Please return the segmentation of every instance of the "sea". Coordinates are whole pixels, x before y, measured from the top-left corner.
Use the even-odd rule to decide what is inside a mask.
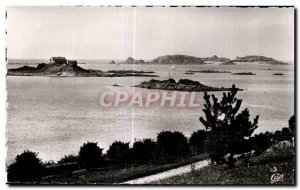
[[[95,142],[106,152],[110,145],[115,141],[120,141],[132,143],[143,138],[151,138],[155,140],[158,133],[162,131],[180,131],[188,138],[194,130],[204,129],[198,118],[204,116],[203,107],[178,109],[167,107],[153,106],[149,108],[124,107],[102,108],[98,100],[102,92],[114,89],[118,91],[123,88],[130,89],[137,91],[142,89],[132,87],[144,81],[152,80],[152,77],[57,77],[33,76],[6,76],[7,90],[7,128],[6,132],[7,144],[7,152],[6,163],[9,164],[13,162],[16,156],[26,150],[37,152],[42,161],[57,161],[66,155],[77,155],[81,146],[88,141]],[[79,66],[87,69],[112,70],[132,70],[154,71],[158,80],[165,80],[170,77],[176,80],[183,79],[189,79],[198,81],[205,85],[217,87],[230,87],[234,84],[239,88],[246,89],[237,93],[237,98],[242,99],[241,110],[248,108],[252,121],[255,116],[259,115],[258,127],[255,134],[267,131],[273,132],[288,126],[288,120],[294,113],[295,92],[294,65],[272,65],[256,63],[240,63],[236,65],[221,65],[217,64],[195,65],[175,65],[175,69],[168,65],[151,65],[107,64],[112,60],[80,60]],[[37,63],[48,62],[48,60],[37,60],[27,59],[25,60],[8,60],[7,68],[17,68],[25,65],[37,67]],[[257,75],[232,75],[228,73],[196,73],[192,75],[184,74],[189,70],[214,70],[236,72],[252,72]],[[208,92],[214,95],[221,100],[223,92]],[[202,92],[197,92],[201,106],[204,104]],[[283,73],[284,75],[274,75],[274,73]]]

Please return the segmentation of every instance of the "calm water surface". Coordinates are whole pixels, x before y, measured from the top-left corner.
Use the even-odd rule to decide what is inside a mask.
[[[11,163],[15,156],[27,149],[38,152],[43,161],[52,160],[56,161],[65,155],[78,153],[80,146],[87,141],[95,141],[106,151],[110,144],[117,140],[132,143],[133,139],[151,138],[155,139],[158,132],[164,130],[181,131],[188,137],[193,131],[204,128],[198,118],[203,115],[201,108],[193,109],[178,109],[162,108],[155,106],[150,109],[133,108],[123,107],[111,109],[104,109],[99,104],[99,97],[102,92],[110,88],[123,89],[111,86],[116,84],[129,87],[142,81],[152,79],[144,77],[101,78],[93,77],[86,78],[76,77],[37,77],[7,76],[7,83],[8,101],[7,114],[7,163]],[[196,66],[177,66],[171,73],[171,77],[177,80],[187,78],[198,81],[206,85],[220,87],[229,87],[233,84],[247,90],[238,93],[238,97],[243,99],[242,108],[249,108],[251,116],[260,115],[259,126],[256,132],[273,131],[288,126],[288,119],[294,114],[294,69],[293,65],[283,66],[277,66],[257,64],[248,64],[233,66],[208,65]],[[86,68],[100,69],[106,71],[112,69],[130,69],[155,71],[160,77],[156,79],[167,79],[170,71],[170,65],[140,65],[136,66],[128,65],[111,65],[91,61],[79,66]],[[227,73],[215,74],[196,73],[192,75],[183,74],[188,70],[201,70],[204,69],[225,70],[235,72],[251,71],[257,74],[253,76],[247,76],[231,75]],[[19,67],[20,65],[8,64],[7,68]],[[285,76],[273,76],[277,72],[281,72]],[[204,93],[198,93],[198,97],[202,97]],[[214,93],[220,97],[222,93]],[[205,102],[200,98],[201,105]],[[134,91],[143,90],[135,88]]]

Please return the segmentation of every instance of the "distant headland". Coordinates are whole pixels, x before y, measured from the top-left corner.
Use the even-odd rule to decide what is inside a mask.
[[[168,55],[160,56],[150,61],[145,61],[141,59],[137,60],[133,59],[132,57],[128,57],[125,61],[118,63],[121,64],[166,64],[187,65],[191,64],[195,65],[208,64],[214,63],[218,63],[221,65],[235,65],[237,61],[238,62],[247,62],[249,63],[254,62],[258,62],[262,64],[281,65],[288,65],[289,63],[284,62],[276,60],[275,59],[270,57],[253,55],[241,57],[236,57],[236,59],[231,59],[224,57],[219,57],[216,55],[209,57],[202,58],[193,56],[185,55],[179,55],[175,54],[177,55]],[[110,64],[114,64],[116,62],[111,60]]]

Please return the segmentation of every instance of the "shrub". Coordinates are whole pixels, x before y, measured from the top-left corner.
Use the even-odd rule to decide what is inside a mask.
[[[75,162],[77,163],[79,160],[79,156],[71,155],[65,155],[64,157],[60,159],[57,163],[60,164],[70,163]]]
[[[202,110],[205,114],[206,119],[200,116],[200,120],[209,132],[210,135],[206,144],[212,161],[220,164],[225,161],[229,167],[233,167],[235,163],[236,159],[234,157],[235,154],[239,154],[249,151],[248,147],[244,147],[247,141],[245,137],[249,138],[254,131],[257,127],[259,115],[258,117],[257,115],[253,122],[250,121],[250,115],[248,109],[243,110],[241,113],[238,113],[242,102],[242,100],[235,97],[238,91],[238,89],[233,85],[229,92],[226,94],[224,91],[222,99],[219,103],[218,98],[211,94],[212,99],[212,103],[210,100],[210,96],[205,91],[204,95],[205,105],[204,103],[205,109]]]
[[[179,158],[185,157],[185,156],[189,155],[189,146],[187,138],[180,132],[174,131],[176,132],[167,131],[163,131],[158,134],[157,138],[157,142],[158,156],[163,161],[173,161]]]
[[[295,135],[296,122],[295,115],[293,115],[289,120],[289,128]]]
[[[28,150],[26,150],[21,154],[16,156],[16,162],[8,166],[7,172],[7,176],[8,182],[14,182],[18,181],[23,182],[36,182],[40,181],[42,176],[43,168],[41,160],[37,157],[38,153],[32,152]]]
[[[191,148],[194,150],[196,154],[199,154],[204,153],[205,149],[205,144],[207,136],[207,132],[203,130],[199,130],[197,131],[192,133],[190,138],[189,141]]]
[[[289,128],[291,131],[293,136],[292,139],[292,143],[294,143],[296,134],[296,119],[294,114],[289,120]]]
[[[122,165],[131,163],[131,151],[129,145],[129,143],[124,143],[120,141],[116,141],[110,145],[109,149],[107,152],[107,156],[113,164],[118,165]]]
[[[250,138],[249,140],[251,144],[251,148],[254,150],[256,155],[259,155],[269,148],[272,145],[273,141],[273,134],[269,132],[265,132],[267,133],[263,133],[257,134]]]
[[[90,168],[95,168],[103,166],[103,160],[102,149],[96,144],[98,143],[90,142],[86,142],[88,143],[84,143],[82,147],[80,147],[79,156],[79,162],[82,167],[88,170],[92,169]]]
[[[144,139],[141,141],[136,141],[133,145],[132,152],[134,161],[139,164],[146,163],[155,162],[156,144],[156,142],[151,139]]]
[[[288,128],[284,127],[281,131],[277,130],[276,132],[275,130],[274,137],[275,142],[277,142],[288,141],[292,142],[293,135],[292,131]]]

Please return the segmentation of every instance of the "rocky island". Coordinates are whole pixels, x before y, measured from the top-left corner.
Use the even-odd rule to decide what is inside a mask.
[[[150,75],[146,73],[155,73],[150,71],[146,72],[142,71],[126,70],[122,70],[120,71],[116,70],[112,70],[109,72],[105,72],[100,70],[86,69],[79,67],[76,60],[68,60],[63,57],[52,57],[48,64],[44,63],[40,63],[37,67],[24,66],[19,68],[13,69],[8,69],[7,75],[20,76],[54,76],[75,77],[73,76],[80,77],[124,77],[128,76],[159,77],[156,75]]]
[[[185,72],[198,73],[232,73],[229,71],[225,71],[211,70],[189,70]]]
[[[234,73],[231,75],[257,75],[255,73],[249,72],[242,72],[238,73]]]
[[[143,64],[146,62],[143,60],[136,60],[131,57],[128,57],[126,61],[119,63],[122,64]]]
[[[285,74],[281,73],[275,73],[272,75],[277,75],[281,76]]]
[[[253,55],[249,56],[240,57],[236,57],[236,59],[231,60],[231,59],[224,57],[219,57],[216,55],[209,57],[198,57],[186,55],[174,54],[176,55],[168,55],[160,56],[150,61],[145,61],[141,59],[137,60],[131,57],[128,57],[126,61],[120,62],[120,64],[164,64],[172,65],[170,64],[181,65],[197,65],[206,64],[219,63],[219,65],[236,65],[236,62],[256,62],[275,65],[288,65],[288,63],[276,60],[270,57]]]
[[[264,56],[250,55],[251,56],[238,57],[234,60],[232,61],[237,62],[258,62],[267,64],[276,65],[288,65],[288,63],[287,63],[273,59],[274,58]]]
[[[128,57],[126,61],[121,62],[120,64],[173,64],[178,65],[182,64],[182,65],[201,64],[209,64],[215,62],[227,62],[231,61],[230,59],[222,57],[219,57],[215,55],[211,57],[203,58],[193,56],[185,55],[181,55],[175,54],[177,55],[168,55],[160,56],[152,60],[153,61],[136,60],[131,57]]]
[[[167,80],[161,80],[163,81],[153,79],[149,81],[145,81],[136,86],[137,87],[151,89],[171,90],[182,91],[187,91],[191,92],[193,91],[197,92],[212,91],[228,91],[229,89],[230,88],[218,87],[212,87],[201,84],[200,82],[187,79],[181,79],[177,82],[173,79],[171,78]],[[241,90],[243,89],[239,89],[237,90]]]
[[[204,63],[203,59],[197,57],[184,55],[167,55],[165,56],[161,56],[157,58],[152,60],[151,63],[154,64],[205,64],[205,61]]]

